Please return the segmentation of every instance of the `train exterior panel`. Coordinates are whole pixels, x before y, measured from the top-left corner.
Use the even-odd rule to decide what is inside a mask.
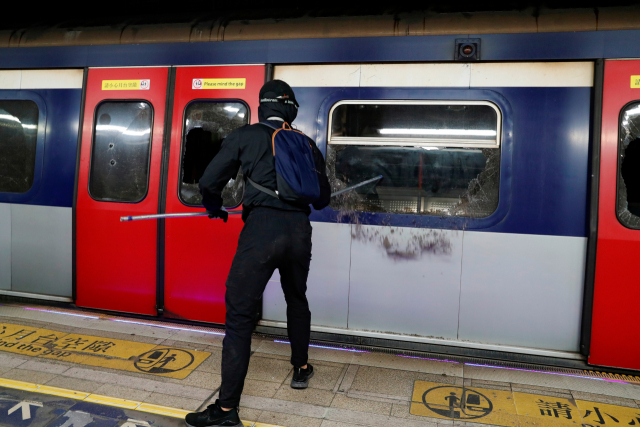
[[[157,224],[151,220],[133,227],[120,223],[119,217],[134,214],[151,214],[157,212],[167,89],[168,67],[150,67],[146,68],[117,68],[91,69],[88,76],[78,180],[76,232],[77,298],[76,302],[79,306],[151,315],[156,315]]]
[[[2,186],[5,191],[0,193],[0,292],[11,295],[36,294],[59,300],[70,301],[72,296],[72,211],[75,176],[75,166],[83,77],[83,70],[13,70],[0,72],[0,118],[3,122],[3,150],[6,154],[10,148],[7,143],[10,136],[27,140],[23,151],[13,153],[11,160],[17,168],[10,172],[5,169]],[[21,136],[9,131],[9,123],[19,123]],[[28,107],[32,106],[36,117],[29,118]],[[3,163],[3,169],[11,165]],[[19,165],[24,165],[24,169],[19,170]]]
[[[638,330],[632,326],[636,323],[634,306],[639,296],[636,260],[640,252],[640,234],[634,215],[628,215],[632,208],[632,195],[637,181],[627,181],[624,189],[622,170],[627,159],[633,161],[632,153],[637,135],[636,106],[639,95],[636,81],[640,68],[640,61],[608,61],[605,67],[603,105],[600,182],[600,199],[593,321],[593,343],[591,349],[590,361],[595,364],[609,366],[623,366],[640,370],[640,360],[637,355],[640,348]],[[637,168],[637,163],[632,163],[630,167]],[[624,200],[628,194],[628,207]],[[632,114],[625,115],[625,110]]]
[[[314,229],[312,266],[308,284],[314,331],[521,354],[588,360],[591,364],[637,369],[634,339],[619,325],[633,325],[632,310],[612,308],[621,300],[634,302],[633,258],[637,229],[620,223],[621,114],[634,106],[637,96],[631,77],[640,75],[636,61],[607,61],[604,90],[599,80],[602,58],[638,58],[637,30],[604,32],[470,35],[482,39],[484,62],[465,63],[452,61],[456,36],[229,41],[224,43],[175,43],[143,45],[0,48],[0,145],[17,140],[24,149],[8,160],[24,168],[12,175],[0,175],[0,293],[70,301],[84,307],[218,323],[224,321],[223,286],[242,224],[237,216],[225,225],[207,218],[120,223],[119,216],[198,210],[197,175],[231,130],[257,120],[257,91],[264,80],[275,76],[292,84],[302,108],[294,125],[315,139],[325,156],[334,191],[376,174],[385,176],[379,185],[333,201],[330,207],[310,214]],[[266,288],[261,325],[286,327],[285,307],[276,272]],[[239,210],[243,179],[238,175],[225,190],[225,207]],[[206,80],[222,89],[200,89]],[[603,120],[599,121],[600,99],[604,99]],[[629,213],[635,216],[634,200],[629,199]],[[595,295],[590,273],[595,268]]]
[[[174,102],[166,200],[166,213],[202,211],[196,181],[188,175],[192,169],[191,155],[202,156],[199,144],[219,144],[226,135],[237,127],[258,121],[258,95],[265,78],[265,65],[228,67],[181,67],[176,70],[176,90]],[[165,230],[165,269],[164,292],[165,308],[169,316],[193,320],[223,323],[226,311],[224,301],[225,283],[236,248],[238,238],[243,225],[240,215],[232,215],[226,224],[206,218],[166,221]],[[238,193],[225,198],[227,208],[238,210],[242,195],[243,185],[241,177],[226,193]],[[206,164],[202,164],[197,172],[201,174]]]
[[[323,232],[314,234],[314,256],[309,289],[312,313],[326,313],[342,306],[340,313],[322,324],[323,314],[313,320],[316,327],[337,327],[386,336],[401,334],[434,343],[473,342],[478,344],[522,347],[521,351],[577,352],[579,348],[586,247],[586,224],[591,96],[593,77],[593,63],[540,64],[452,65],[389,65],[276,67],[275,77],[291,82],[302,106],[297,125],[316,138],[326,155],[329,113],[336,104],[343,101],[427,100],[490,101],[499,107],[502,117],[499,205],[491,215],[481,219],[434,215],[345,212],[329,208],[313,214],[314,227],[347,220],[353,223],[348,233],[335,233],[327,242]],[[275,277],[265,293],[264,320],[286,321],[285,304]],[[322,272],[338,246],[348,248],[349,267],[339,268],[341,279],[325,281]],[[326,281],[340,289],[327,295]],[[332,86],[339,81],[343,87]],[[493,87],[498,81],[503,87]]]

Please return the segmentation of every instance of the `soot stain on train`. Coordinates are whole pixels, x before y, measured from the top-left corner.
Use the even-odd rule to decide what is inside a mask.
[[[497,208],[499,199],[500,149],[481,149],[485,162],[483,169],[475,176],[469,179],[467,187],[457,199],[445,209],[433,210],[416,208],[408,212],[407,207],[385,207],[375,203],[377,191],[378,184],[394,187],[388,176],[385,183],[374,183],[340,195],[334,198],[330,206],[338,212],[336,219],[338,223],[347,223],[352,225],[351,231],[352,239],[365,244],[376,244],[388,257],[398,261],[405,260],[420,260],[424,255],[439,256],[451,256],[454,248],[454,241],[458,232],[463,232],[467,227],[470,220],[490,216]],[[404,227],[391,226],[393,214],[407,214],[436,216],[446,221],[446,226],[442,228],[421,228],[415,219],[412,226]],[[328,150],[327,169],[332,191],[339,191],[349,186],[343,177],[338,174],[335,166],[337,150]],[[375,225],[370,226],[362,221],[366,212],[385,214]],[[465,219],[460,223],[460,217]]]
[[[354,225],[352,228],[352,238],[363,243],[375,243],[383,250],[389,258],[396,260],[417,260],[426,254],[442,256],[450,256],[453,250],[453,246],[450,238],[450,234],[443,230],[429,229],[407,229],[389,226],[370,228],[365,228],[360,225]]]

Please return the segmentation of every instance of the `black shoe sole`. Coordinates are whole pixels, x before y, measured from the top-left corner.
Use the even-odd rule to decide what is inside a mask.
[[[291,388],[298,389],[306,389],[308,386],[308,381],[313,377],[314,373],[315,372],[311,372],[309,376],[306,379],[306,381],[294,381],[292,378],[291,384]]]

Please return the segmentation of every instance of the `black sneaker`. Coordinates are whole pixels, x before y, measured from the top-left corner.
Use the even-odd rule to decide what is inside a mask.
[[[295,389],[305,389],[308,387],[308,383],[309,379],[313,377],[314,373],[312,364],[307,364],[307,369],[297,368],[294,367],[294,371],[291,383],[291,387]]]
[[[234,408],[229,411],[223,411],[219,404],[219,399],[215,403],[210,405],[203,412],[190,413],[186,415],[185,420],[186,425],[190,427],[206,427],[213,426],[236,427],[244,427],[238,415],[238,409]]]

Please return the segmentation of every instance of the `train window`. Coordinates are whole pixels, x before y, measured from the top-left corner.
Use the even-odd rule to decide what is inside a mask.
[[[350,100],[341,111],[339,107],[334,107],[327,156],[327,166],[332,187],[335,191],[379,175],[383,176],[383,180],[332,199],[331,206],[335,210],[483,218],[492,214],[498,206],[500,169],[500,112],[493,104],[485,103],[418,104],[414,103],[385,105],[383,100],[361,105]],[[379,132],[390,128],[395,134]],[[407,134],[402,134],[401,129],[408,129]]]
[[[39,112],[37,106],[33,101],[23,100],[0,100],[0,192],[19,193],[25,193],[31,188],[34,180]]]
[[[148,188],[149,165],[151,148],[153,113],[152,106],[148,102],[140,101],[107,101],[98,105],[96,110],[94,132],[89,181],[89,192],[94,199],[101,201],[126,202],[139,202],[145,198]]]
[[[408,141],[428,143],[432,146],[459,147],[495,147],[499,145],[500,115],[496,105],[486,102],[435,101],[431,102],[417,101],[344,101],[334,106],[331,113],[330,142],[341,144],[406,145]]]
[[[618,185],[617,198],[617,211],[618,217],[621,223],[629,228],[640,229],[640,102],[635,102],[626,106],[622,111],[620,116],[619,147]]]
[[[249,122],[249,109],[242,101],[204,101],[193,101],[186,107],[184,117],[184,131],[180,187],[179,194],[181,200],[185,205],[200,206],[203,198],[199,192],[198,183],[207,166],[219,151],[225,137],[233,131]],[[244,182],[241,169],[236,177],[230,180],[222,192],[223,206],[230,208],[238,206],[242,201],[244,190]]]

